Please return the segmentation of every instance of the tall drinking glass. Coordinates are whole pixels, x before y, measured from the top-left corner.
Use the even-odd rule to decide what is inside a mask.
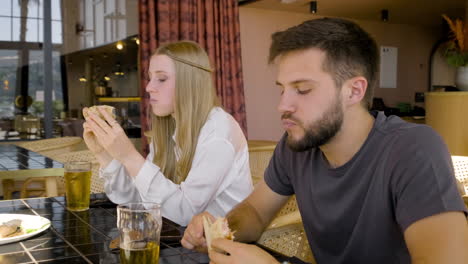
[[[147,263],[155,264],[159,263],[160,235],[162,224],[162,220],[161,216],[160,205],[156,203],[129,203],[127,204],[122,204],[117,207],[117,226],[119,230],[120,238],[120,261],[124,264],[143,264]]]
[[[66,198],[66,202],[68,210],[73,211],[84,211],[89,209],[90,197],[91,175],[91,163],[84,161],[71,161],[65,164],[65,172],[64,176],[65,180]]]

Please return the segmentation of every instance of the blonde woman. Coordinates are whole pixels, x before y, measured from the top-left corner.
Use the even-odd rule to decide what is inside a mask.
[[[193,216],[206,210],[214,215],[223,216],[251,193],[253,188],[250,174],[248,152],[246,140],[238,124],[231,116],[218,106],[209,59],[205,51],[193,42],[183,41],[167,44],[158,48],[151,58],[148,73],[149,80],[146,89],[150,96],[151,113],[150,152],[146,159],[139,154],[117,122],[107,112],[99,110],[106,120],[100,118],[95,114],[90,114],[84,125],[84,138],[87,145],[96,156],[101,166],[101,177],[105,179],[105,190],[109,198],[116,203],[136,202],[140,201],[161,203],[163,216],[181,225],[187,225]]]

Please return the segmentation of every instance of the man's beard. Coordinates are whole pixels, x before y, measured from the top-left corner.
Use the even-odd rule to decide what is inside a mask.
[[[298,140],[294,140],[291,135],[288,135],[287,140],[287,144],[293,151],[300,152],[316,148],[325,144],[329,142],[338,132],[341,129],[343,121],[343,111],[341,107],[339,98],[337,98],[335,102],[324,113],[321,119],[307,126],[307,127],[300,122],[289,114],[283,114],[282,119],[285,118],[295,121],[297,125],[302,126],[304,130],[304,136]]]

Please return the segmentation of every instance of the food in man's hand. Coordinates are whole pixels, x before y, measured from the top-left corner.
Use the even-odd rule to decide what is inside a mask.
[[[223,238],[231,240],[235,239],[233,233],[230,229],[226,218],[218,218],[213,222],[209,221],[211,220],[205,216],[204,215],[203,220],[203,221],[205,236],[208,248],[210,250],[212,249],[211,244],[212,240],[216,239],[217,238]]]
[[[115,119],[116,117],[115,112],[115,108],[111,106],[107,105],[101,105],[97,106],[92,106],[88,108],[84,108],[83,111],[83,115],[86,119],[90,115],[88,114],[93,113],[97,115],[102,119],[105,120],[104,116],[102,115],[98,109],[98,108],[102,110],[102,109],[111,115],[111,117]]]
[[[18,219],[14,219],[9,221],[8,221],[0,225],[0,239],[8,237],[11,237],[21,235],[25,233],[23,229],[21,228],[21,224],[22,220]]]

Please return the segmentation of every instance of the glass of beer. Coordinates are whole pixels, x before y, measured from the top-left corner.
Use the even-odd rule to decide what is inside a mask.
[[[65,183],[66,199],[67,209],[71,211],[84,211],[89,209],[90,196],[91,176],[91,163],[84,161],[71,161],[65,164],[65,175],[64,173]]]
[[[159,260],[160,239],[160,235],[162,224],[160,205],[156,203],[145,203],[134,203],[122,204],[117,207],[117,226],[119,230],[120,240],[120,263],[127,264],[144,264],[146,263],[157,264]]]

